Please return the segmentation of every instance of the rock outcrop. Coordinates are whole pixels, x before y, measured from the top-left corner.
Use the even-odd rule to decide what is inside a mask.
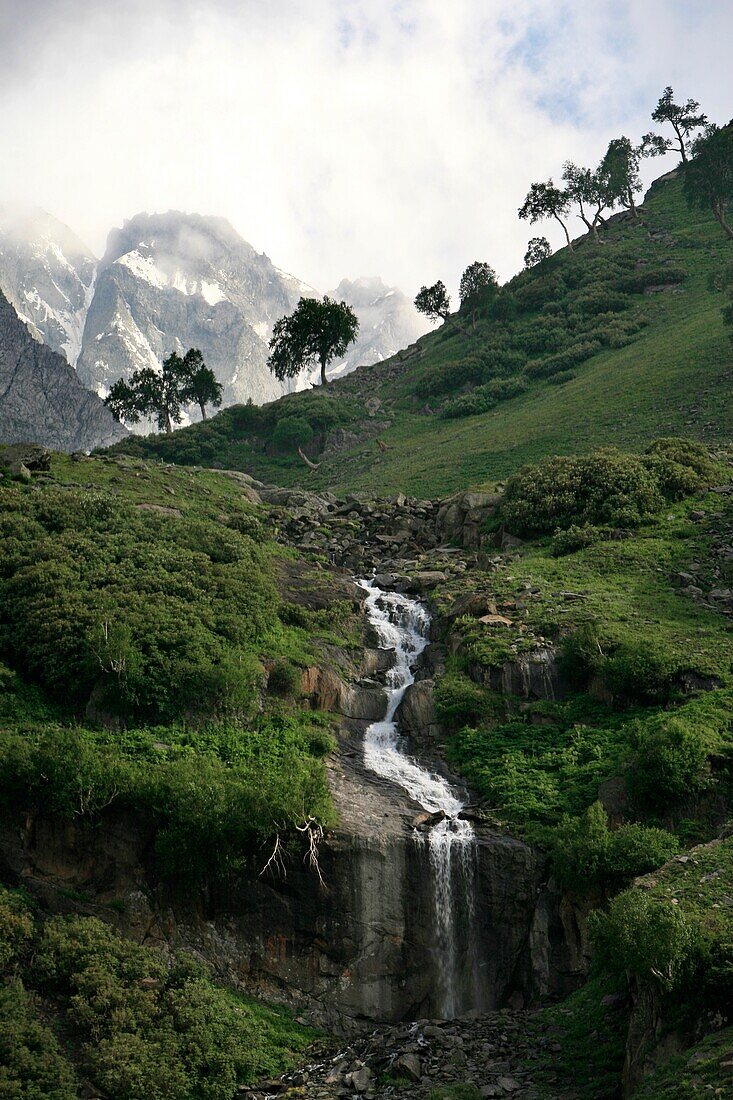
[[[0,443],[37,443],[62,451],[81,451],[112,444],[125,436],[126,430],[115,421],[98,396],[82,386],[73,368],[59,355],[33,338],[6,298],[0,293]]]

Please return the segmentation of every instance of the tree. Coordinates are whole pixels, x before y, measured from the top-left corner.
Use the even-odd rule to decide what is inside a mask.
[[[578,205],[579,216],[594,237],[596,243],[602,243],[598,231],[598,225],[606,225],[601,212],[611,203],[608,181],[602,166],[594,170],[577,166],[572,161],[566,161],[563,168],[563,176],[569,198]],[[590,216],[586,212],[586,204],[591,207]]]
[[[547,239],[543,236],[533,238],[529,240],[524,259],[525,268],[528,269],[536,266],[551,256],[552,252],[551,245]]]
[[[612,207],[616,203],[631,211],[636,218],[638,214],[634,196],[643,189],[639,173],[639,167],[641,156],[641,147],[634,147],[627,137],[623,136],[611,141],[599,168],[605,180],[609,202]]]
[[[223,387],[217,380],[213,371],[205,365],[202,354],[198,349],[190,348],[183,359],[183,371],[185,376],[180,396],[182,401],[186,403],[194,403],[199,406],[203,420],[207,420],[206,407],[207,403],[217,408],[221,405]]]
[[[184,361],[175,351],[163,363],[159,372],[150,367],[142,368],[134,372],[127,383],[123,378],[114,383],[104,402],[118,420],[135,423],[145,416],[155,415],[159,429],[170,433],[173,429],[173,423],[179,424],[182,420],[181,405],[183,401],[182,394],[187,378]]]
[[[472,320],[472,325],[475,329],[477,311],[488,290],[498,290],[498,283],[496,273],[487,262],[475,261],[466,268],[460,280],[459,293],[462,309],[466,309],[471,312]]]
[[[303,417],[289,416],[279,419],[273,433],[273,443],[278,451],[286,452],[298,450],[308,445],[313,437],[313,430],[311,424]]]
[[[570,207],[570,199],[566,191],[556,187],[551,178],[547,182],[533,183],[518,214],[519,218],[533,224],[539,221],[552,218],[560,224],[564,232],[570,252],[574,251],[572,242],[564,219],[568,214]]]
[[[685,163],[683,190],[688,205],[710,210],[729,239],[733,240],[733,229],[727,221],[727,207],[733,200],[733,124],[720,128],[711,123],[704,133],[692,144],[691,151],[692,159]]]
[[[667,123],[671,125],[675,135],[675,139],[663,137],[652,132],[642,138],[642,148],[644,155],[651,156],[661,155],[673,149],[677,149],[681,156],[683,164],[687,164],[690,145],[690,134],[707,124],[707,116],[699,110],[700,104],[691,98],[681,105],[675,104],[672,86],[667,86],[651,116],[654,121],[662,124]]]
[[[417,310],[432,320],[447,320],[450,315],[450,298],[442,281],[438,280],[432,287],[423,286],[415,297],[414,304]]]
[[[349,345],[355,340],[359,325],[356,314],[344,301],[338,302],[326,296],[321,301],[311,298],[301,298],[295,310],[291,315],[280,318],[275,324],[269,345],[270,351],[268,365],[273,374],[281,381],[294,377],[305,367],[315,362],[320,364],[321,383],[325,386],[328,381],[326,373],[327,365],[335,358],[344,354]]]

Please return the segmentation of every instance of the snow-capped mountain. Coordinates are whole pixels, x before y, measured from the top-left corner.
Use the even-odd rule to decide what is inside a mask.
[[[339,377],[349,373],[361,365],[369,365],[390,357],[413,342],[430,328],[425,318],[418,314],[412,302],[397,288],[387,286],[379,276],[358,278],[354,280],[343,279],[331,296],[350,305],[359,317],[360,325],[356,343],[351,347],[343,360],[333,365],[328,374],[332,377]]]
[[[173,349],[182,352],[197,346],[224,387],[224,405],[250,400],[260,403],[281,395],[285,390],[267,368],[268,343],[275,320],[293,309],[301,294],[315,291],[277,269],[265,254],[257,253],[224,219],[172,212],[161,214],[139,214],[109,235],[106,253],[99,264],[95,292],[87,316],[82,349],[76,368],[82,382],[103,396],[118,377],[129,377],[136,368],[158,365]]]
[[[0,206],[0,288],[35,337],[63,356],[73,365],[79,354],[86,315],[93,295],[96,261],[91,252],[68,227],[39,208]]]
[[[301,296],[322,297],[319,291],[276,267],[265,254],[257,252],[222,218],[179,213],[139,214],[110,233],[104,257],[99,263],[67,227],[41,210],[0,209],[0,286],[34,337],[65,356],[76,369],[80,383],[103,397],[115,381],[146,365],[156,368],[173,349],[182,352],[196,346],[223,385],[223,405],[251,401],[262,403],[317,380],[318,370],[306,371],[283,386],[267,368],[268,346],[275,320],[293,310]],[[331,295],[352,305],[361,321],[358,337],[345,358],[328,371],[333,378],[388,357],[415,340],[428,327],[405,295],[376,278],[344,279]],[[137,430],[152,430],[152,424],[142,423]]]

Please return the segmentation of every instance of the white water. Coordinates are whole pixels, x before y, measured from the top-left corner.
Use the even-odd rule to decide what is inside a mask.
[[[458,816],[465,804],[445,779],[428,771],[407,753],[394,717],[408,687],[415,682],[414,671],[418,658],[428,644],[429,614],[420,603],[401,594],[383,591],[366,580],[357,582],[367,592],[366,613],[384,649],[394,649],[395,659],[387,678],[387,705],[384,719],[370,725],[365,734],[364,763],[377,774],[399,785],[426,810],[432,813],[443,811],[446,816],[427,831],[428,854],[433,886],[433,915],[439,967],[438,1009],[443,1017],[452,1018],[461,1009],[465,983],[461,981],[459,958],[459,938],[464,948],[473,937],[474,899],[475,834],[472,825]],[[425,834],[415,831],[416,842],[425,843]],[[459,928],[459,916],[463,916],[469,927]]]

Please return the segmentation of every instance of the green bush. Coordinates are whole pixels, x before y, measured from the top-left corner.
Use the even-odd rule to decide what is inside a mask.
[[[618,884],[626,882],[635,877],[655,870],[678,853],[680,846],[679,838],[666,830],[635,823],[629,823],[621,826],[610,834],[607,855],[607,873],[610,881]]]
[[[573,524],[565,530],[557,529],[552,540],[552,554],[556,557],[565,556],[579,551],[607,538],[609,533],[608,529],[600,528],[592,524],[578,525]]]
[[[606,448],[584,455],[550,457],[533,466],[525,466],[508,480],[501,511],[506,525],[517,534],[547,533],[574,525],[599,524],[628,527],[635,526],[662,507],[663,498],[655,478],[641,459],[612,448]]]
[[[607,913],[597,912],[591,914],[589,924],[596,965],[610,973],[623,974],[628,971],[668,992],[689,982],[699,965],[704,946],[700,930],[696,922],[689,920],[681,907],[674,904],[672,899],[651,896],[640,890],[632,889],[616,897],[611,903]]]
[[[599,669],[612,692],[626,700],[645,704],[666,702],[672,693],[676,677],[679,671],[679,659],[661,644],[643,637],[637,641],[621,643],[603,662]]]
[[[0,927],[7,927],[7,913],[22,917],[28,946],[15,962],[17,972],[0,989],[0,1096],[20,1100],[73,1100],[79,1093],[79,1077],[92,1079],[110,1100],[229,1100],[240,1085],[284,1071],[315,1034],[295,1024],[284,1010],[267,1008],[213,984],[206,969],[189,956],[169,954],[125,940],[96,918],[57,916],[35,923],[23,895],[0,888]]]
[[[15,979],[0,987],[0,1096],[5,1100],[77,1100],[79,1084],[71,1064],[64,1056],[51,1028],[43,1020],[33,995],[26,990],[21,980]]]
[[[525,369],[526,375],[532,378],[548,378],[571,369],[593,356],[601,349],[601,345],[598,341],[590,340],[571,345],[562,351],[539,360],[528,363]]]
[[[304,448],[311,442],[314,433],[311,425],[305,418],[297,416],[287,416],[278,421],[273,432],[272,439],[274,445],[278,451],[287,452],[295,451],[299,448]]]
[[[268,691],[276,695],[291,697],[299,695],[302,675],[298,668],[285,659],[280,659],[274,665],[268,674],[267,685]]]
[[[496,379],[477,387],[471,392],[449,400],[441,410],[441,415],[445,418],[454,418],[472,415],[485,412],[495,407],[499,403],[525,392],[528,387],[526,382],[522,378],[514,379]]]
[[[565,370],[552,375],[547,380],[550,385],[563,385],[571,381],[577,377],[576,372],[571,370]]]
[[[705,446],[695,441],[683,438],[662,438],[655,441],[647,448],[646,455],[658,465],[654,466],[663,491],[670,499],[676,499],[705,489],[716,483],[718,471]]]
[[[464,385],[481,383],[485,365],[485,359],[478,355],[472,355],[459,359],[446,362],[437,367],[418,381],[415,387],[415,391],[419,396],[426,397],[441,395],[446,393],[459,391]]]
[[[662,812],[699,792],[706,786],[708,775],[708,754],[710,750],[708,731],[702,723],[687,715],[673,712],[663,712],[638,720],[633,727],[638,749],[629,777],[629,785],[633,795],[641,805]]]
[[[438,679],[435,686],[434,699],[437,720],[450,731],[455,731],[467,726],[476,726],[491,719],[501,707],[499,699],[465,675],[458,672],[449,672]]]
[[[97,708],[125,719],[170,720],[185,712],[255,714],[262,675],[256,651],[273,625],[277,599],[269,560],[264,548],[247,535],[215,523],[145,514],[107,493],[49,488],[38,494],[16,494],[0,506],[0,535],[5,549],[0,567],[0,647],[11,661],[22,653],[24,670],[55,698],[82,707],[94,696]]]

